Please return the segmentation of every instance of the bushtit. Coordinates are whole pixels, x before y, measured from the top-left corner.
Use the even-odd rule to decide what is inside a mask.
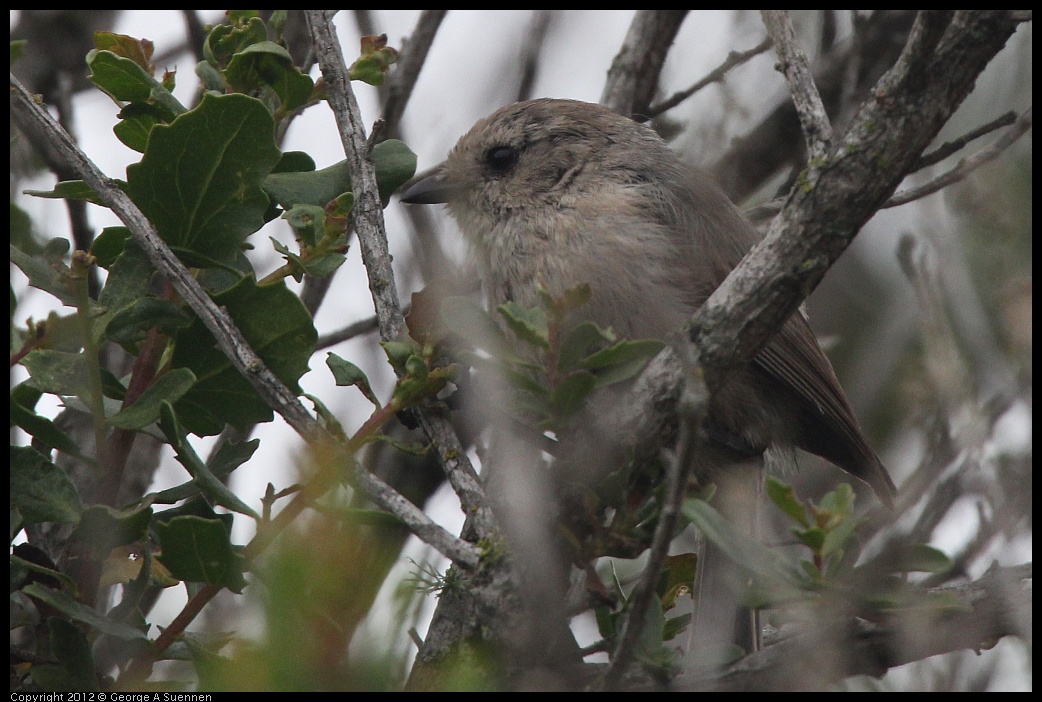
[[[628,338],[666,337],[680,329],[758,239],[758,234],[708,176],[678,158],[653,130],[598,105],[569,100],[539,99],[509,105],[480,120],[459,141],[437,173],[412,186],[401,198],[406,203],[445,203],[477,253],[489,301],[493,306],[511,300],[528,307],[538,304],[537,283],[557,295],[582,282],[591,285],[592,299],[577,314]],[[816,341],[804,315],[796,313],[750,365],[711,398],[708,416],[709,435],[738,459],[758,455],[772,447],[796,447],[821,456],[872,487],[884,503],[892,502],[896,487],[862,433],[831,366]]]

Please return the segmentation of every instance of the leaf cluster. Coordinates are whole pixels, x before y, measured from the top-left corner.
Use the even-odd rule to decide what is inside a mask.
[[[22,631],[26,658],[17,675],[28,690],[97,690],[112,683],[100,675],[113,664],[127,675],[129,661],[193,657],[199,662],[217,652],[199,639],[189,640],[193,655],[178,646],[162,649],[149,642],[149,613],[160,589],[183,584],[192,597],[209,588],[242,592],[253,567],[248,552],[231,540],[232,511],[256,521],[262,531],[271,521],[274,502],[295,495],[299,489],[268,490],[259,512],[228,487],[229,476],[252,457],[260,441],[224,442],[207,459],[197,453],[190,440],[273,420],[273,411],[219,348],[206,324],[162,280],[148,255],[126,227],[109,227],[96,237],[90,252],[72,251],[66,239],[39,241],[26,214],[12,205],[12,219],[21,235],[12,238],[11,259],[33,285],[72,311],[12,325],[11,352],[30,377],[11,391],[12,423],[32,437],[32,446],[11,446],[12,629]],[[352,188],[345,162],[319,171],[308,154],[281,152],[276,143],[277,126],[324,98],[324,89],[294,65],[281,36],[281,14],[266,23],[253,11],[232,11],[228,23],[211,28],[196,72],[204,85],[198,104],[189,109],[174,98],[175,74],[156,75],[151,41],[101,32],[87,58],[91,81],[118,106],[117,138],[141,156],[117,182],[183,263],[192,269],[214,302],[226,311],[262,362],[295,393],[315,349],[317,335],[309,312],[282,279],[330,275],[343,263],[352,215]],[[389,362],[401,365],[402,378],[386,408],[380,405],[364,378],[352,380],[376,405],[375,418],[351,446],[357,447],[380,436],[382,412],[400,411],[436,393],[451,378],[452,368],[429,368],[423,355],[388,348]],[[136,439],[164,444],[189,475],[180,485],[146,495],[124,496],[120,477]],[[249,236],[280,215],[294,228],[297,250],[272,241],[288,264],[258,284],[249,255]],[[400,141],[383,141],[371,151],[383,200],[415,172],[415,155]],[[384,40],[370,39],[358,77],[373,82],[397,57]],[[54,395],[94,440],[86,443],[68,422],[48,418],[38,407],[44,394]],[[82,181],[65,181],[36,196],[103,203]],[[123,376],[106,361],[117,350],[135,361]],[[92,267],[105,270],[104,284],[95,298],[87,290]],[[331,427],[336,421],[316,397],[318,412]],[[343,360],[333,371],[350,375],[353,364]],[[109,595],[115,585],[123,586],[113,607]],[[424,448],[398,443],[416,453]],[[400,528],[396,518],[383,527]],[[15,544],[27,532],[30,542]]]

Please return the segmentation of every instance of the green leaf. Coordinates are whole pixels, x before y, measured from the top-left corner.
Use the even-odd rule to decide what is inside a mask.
[[[664,610],[668,611],[674,607],[678,599],[683,596],[691,596],[694,591],[694,586],[697,567],[697,556],[691,552],[667,557],[657,590]]]
[[[332,373],[337,386],[344,387],[357,387],[368,400],[372,402],[377,409],[381,408],[381,404],[372,390],[367,377],[359,367],[331,352],[327,354],[326,364]]]
[[[597,388],[627,380],[638,374],[665,346],[663,342],[653,339],[621,341],[612,346],[596,352],[585,359],[581,365],[597,372]]]
[[[914,572],[945,573],[953,567],[953,562],[944,552],[925,544],[909,544],[899,550],[890,566],[893,572]]]
[[[162,553],[157,558],[170,572],[174,577],[187,582],[203,582],[225,587],[239,594],[246,585],[243,575],[244,559],[231,542],[227,528],[221,521],[192,516],[178,516],[166,522],[157,522],[156,527]]]
[[[222,443],[216,453],[212,454],[206,465],[209,472],[219,480],[225,481],[234,470],[250,459],[259,447],[260,443],[259,438],[235,443],[228,441]]]
[[[342,194],[352,190],[348,164],[345,160],[320,170],[281,171],[272,173],[263,180],[263,189],[285,210],[301,203],[322,207]],[[371,152],[376,172],[377,183],[382,203],[386,206],[391,194],[415,174],[416,156],[403,142],[391,139],[377,144]]]
[[[582,361],[594,350],[604,345],[615,341],[614,335],[600,328],[590,321],[585,321],[567,330],[561,340],[558,353],[557,367],[558,373],[567,373],[585,366],[581,365]]]
[[[329,252],[318,256],[311,256],[304,264],[304,270],[307,274],[317,278],[324,278],[333,274],[346,260],[346,256],[333,252]]]
[[[624,340],[597,351],[587,357],[583,362],[583,367],[592,370],[597,370],[628,365],[635,361],[639,361],[642,365],[659,353],[666,346],[663,341],[655,339],[645,339],[641,340]]]
[[[215,262],[231,263],[241,250],[246,238],[264,224],[268,200],[260,184],[281,157],[274,139],[274,123],[268,109],[258,100],[239,94],[220,96],[206,94],[198,107],[180,116],[169,125],[160,125],[153,128],[143,160],[127,168],[127,192],[156,227],[161,237],[191,264],[208,267]]]
[[[522,340],[534,346],[545,349],[549,349],[549,334],[547,320],[545,311],[539,307],[529,308],[520,306],[513,302],[508,302],[501,304],[497,308],[510,329]]]
[[[280,104],[279,113],[284,114],[303,106],[310,100],[314,87],[314,81],[295,67],[291,56],[285,48],[271,41],[262,41],[243,48],[232,57],[224,74],[230,86],[238,92],[251,93],[264,86],[270,86],[278,96]]]
[[[109,271],[105,284],[99,296],[98,307],[105,311],[94,320],[94,334],[96,342],[102,341],[110,322],[125,310],[136,305],[142,299],[149,295],[154,268],[141,246],[132,238],[122,239],[123,248],[108,267]],[[105,248],[110,255],[115,248],[115,241],[106,241]],[[120,232],[114,231],[110,236],[116,240]],[[165,327],[172,330],[179,327],[175,324]]]
[[[152,383],[137,399],[134,403],[108,418],[108,423],[112,426],[123,429],[142,429],[159,419],[162,404],[175,402],[186,394],[197,381],[193,372],[186,368],[178,368],[167,372]]]
[[[223,484],[235,469],[250,459],[259,446],[260,442],[257,438],[239,443],[225,442],[221,444],[216,453],[212,455],[206,464],[206,468],[212,476]],[[151,502],[159,504],[172,504],[200,494],[201,490],[194,478],[186,483],[162,491],[151,496]]]
[[[11,392],[10,411],[11,423],[17,426],[34,438],[48,447],[82,458],[79,445],[61,429],[49,419],[33,412],[31,408],[18,403],[14,392]]]
[[[118,103],[127,102],[146,102],[150,98],[153,87],[160,86],[159,82],[136,62],[130,59],[117,55],[111,51],[94,49],[87,54],[86,61],[90,69],[89,79],[100,89]]]
[[[260,516],[210,471],[185,439],[185,434],[170,403],[161,402],[159,425],[168,442],[175,451],[175,457],[186,469],[193,478],[198,490],[213,503],[260,521]]]
[[[667,619],[663,628],[663,641],[671,641],[686,630],[692,620],[693,616],[689,613]]]
[[[147,147],[147,142],[153,128],[159,124],[164,124],[168,121],[166,113],[158,107],[143,103],[133,103],[123,108],[118,115],[120,120],[113,128],[113,132],[124,145],[139,153],[144,153]]]
[[[64,471],[31,447],[10,446],[10,502],[28,523],[54,522],[59,523],[78,523],[83,508],[77,490]]]
[[[297,151],[287,151],[282,153],[280,160],[274,168],[272,174],[287,172],[302,172],[315,171],[316,165],[312,157],[305,152]],[[265,179],[265,187],[267,180]]]
[[[120,510],[104,505],[93,505],[84,509],[81,519],[70,538],[89,547],[95,558],[99,560],[106,558],[112,549],[139,541],[146,538],[153,511],[150,506]]]
[[[72,597],[64,592],[49,588],[39,583],[32,583],[23,588],[23,593],[50,606],[74,620],[84,623],[104,634],[110,635],[123,640],[146,640],[145,633],[129,625],[109,619],[96,610],[77,601]]]
[[[104,332],[106,338],[121,345],[134,344],[144,339],[153,327],[165,335],[173,336],[181,329],[188,327],[191,322],[191,317],[172,301],[147,296],[136,299],[128,306],[116,311],[106,325]]]
[[[155,70],[152,60],[154,52],[154,44],[150,40],[137,38],[127,35],[110,32],[99,31],[94,33],[94,45],[97,50],[108,51],[118,56],[127,58],[143,69],[149,75],[153,75]]]
[[[703,534],[707,539],[736,564],[765,580],[764,587],[770,591],[773,597],[780,600],[800,596],[798,581],[790,567],[780,555],[739,531],[708,503],[698,498],[689,498],[683,502],[682,512]]]
[[[49,635],[50,653],[57,664],[38,664],[31,667],[32,678],[47,692],[72,692],[81,694],[85,691],[93,693],[100,690],[94,670],[94,660],[91,654],[91,647],[82,631],[73,624],[58,617],[48,617],[47,624]]]
[[[96,39],[103,38],[104,33],[96,33],[95,38],[99,46],[87,54],[87,63],[91,70],[90,80],[100,89],[111,97],[118,104],[131,103],[150,107],[161,120],[168,121],[186,112],[186,108],[170,92],[173,87],[172,74],[168,74],[162,83],[153,76],[154,66],[150,63],[151,53],[150,41],[147,53],[141,50],[142,40],[110,34],[116,41],[105,43]]]
[[[354,80],[359,80],[375,86],[382,85],[386,74],[390,66],[398,60],[398,51],[386,45],[387,41],[386,35],[369,35],[361,37],[361,56],[349,67],[349,79]]]
[[[590,394],[596,386],[598,380],[590,371],[581,370],[571,373],[564,377],[556,388],[550,394],[550,405],[559,418],[568,418],[575,414],[585,403]]]
[[[821,545],[820,550],[821,555],[826,557],[838,553],[847,546],[851,539],[855,536],[857,528],[864,522],[856,518],[851,514],[847,514],[838,523],[829,529]]]
[[[766,478],[766,494],[773,503],[794,521],[805,527],[810,525],[806,512],[806,508],[798,499],[792,487],[769,474]]]
[[[846,483],[841,483],[833,490],[829,492],[823,497],[818,506],[819,511],[825,511],[833,513],[838,516],[845,516],[853,514],[856,495],[850,485]]]
[[[815,526],[804,530],[794,530],[794,533],[802,544],[806,546],[816,553],[820,553],[827,534],[826,530],[820,527]]]
[[[20,362],[30,374],[32,386],[44,392],[59,395],[83,395],[88,387],[88,363],[86,357],[80,353],[43,349],[37,349],[25,356]]]
[[[390,363],[398,375],[405,375],[407,372],[407,365],[410,358],[420,351],[419,347],[413,342],[388,341],[380,343]]]
[[[325,209],[316,205],[296,204],[285,211],[281,218],[286,220],[306,246],[314,246],[322,237],[324,230],[326,214]]]
[[[545,308],[559,321],[564,320],[570,313],[589,302],[592,296],[592,289],[588,283],[580,283],[564,291],[559,297],[552,296],[541,284],[536,287]]]
[[[343,193],[351,190],[351,183],[346,160],[320,170],[274,172],[264,178],[262,186],[267,194],[282,207],[287,210],[296,205],[309,205],[324,208],[327,203]]]
[[[82,180],[73,180],[57,182],[51,191],[31,190],[25,190],[24,194],[47,199],[63,199],[77,201],[84,201],[103,206],[104,204],[93,189]]]
[[[389,139],[375,145],[372,151],[372,158],[376,172],[377,183],[382,202],[385,207],[391,195],[415,174],[417,162],[417,157],[404,142],[394,139]]]
[[[210,32],[204,45],[204,56],[206,60],[216,67],[223,68],[227,66],[235,54],[255,44],[267,41],[267,30],[263,22],[259,17],[242,15],[238,18],[233,18],[232,24],[224,24],[216,26]]]
[[[49,293],[55,297],[65,305],[72,307],[76,306],[75,297],[68,287],[60,270],[56,270],[43,255],[37,255],[31,256],[10,245],[10,261],[20,269],[26,275],[31,286]]]
[[[90,252],[95,258],[98,265],[106,270],[110,268],[124,251],[128,240],[133,238],[131,231],[123,226],[105,227],[92,243]]]
[[[252,423],[272,421],[272,409],[261,399],[252,386],[232,365],[216,345],[212,336],[199,319],[195,319],[190,327],[177,335],[171,364],[174,368],[183,367],[192,370],[198,380],[195,386],[175,404],[177,415],[186,428],[196,435],[205,436],[221,433],[226,423],[242,429]],[[230,288],[214,296],[215,303],[225,308],[250,345],[271,371],[294,392],[299,392],[298,380],[307,370],[317,337],[310,315],[299,298],[281,283],[259,287],[249,276]]]
[[[34,230],[32,221],[27,212],[12,201],[9,205],[9,224],[11,245],[21,252],[28,256],[40,255],[41,247]]]

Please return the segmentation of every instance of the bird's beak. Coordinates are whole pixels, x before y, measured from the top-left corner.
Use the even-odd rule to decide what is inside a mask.
[[[433,173],[410,186],[401,196],[401,201],[410,204],[427,204],[448,203],[453,193],[453,189],[443,177],[443,170],[440,166]]]

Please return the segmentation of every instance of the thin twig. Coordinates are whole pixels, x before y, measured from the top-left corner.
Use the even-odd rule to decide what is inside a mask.
[[[373,316],[368,318],[357,321],[340,329],[321,336],[317,339],[316,346],[316,350],[321,350],[362,335],[368,334],[378,330],[379,326],[377,318]]]
[[[327,88],[329,102],[334,112],[346,155],[354,194],[353,219],[358,236],[363,260],[369,273],[369,283],[376,309],[382,339],[386,341],[397,340],[403,332],[404,324],[389,254],[381,204],[377,191],[375,169],[367,154],[367,137],[360,110],[350,84],[342,51],[331,21],[325,11],[313,10],[305,12]]]
[[[770,49],[773,41],[768,37],[751,49],[742,52],[736,51],[730,52],[725,60],[716,68],[690,87],[677,93],[649,108],[641,117],[651,119],[676,106],[710,84],[722,82],[730,70],[749,61],[756,56]]]
[[[785,76],[800,120],[808,150],[808,162],[813,163],[823,158],[828,151],[833,137],[832,127],[812,75],[807,57],[796,41],[794,29],[787,11],[781,10],[762,10],[761,14],[766,28],[773,41],[780,63],[780,68]]]
[[[1032,111],[1030,107],[1016,122],[1013,126],[991,145],[960,161],[954,168],[921,186],[902,191],[892,196],[882,207],[889,208],[905,204],[936,192],[963,179],[974,170],[996,158],[1032,127]]]
[[[913,166],[912,173],[939,162],[952,155],[963,148],[970,142],[1000,128],[1014,124],[1017,120],[1017,113],[1012,110],[994,120],[966,133],[962,136],[949,142],[944,143],[936,149],[921,156]]]
[[[553,10],[535,10],[528,29],[527,38],[522,44],[523,47],[519,62],[521,66],[521,78],[518,89],[517,96],[518,101],[526,100],[532,97],[532,90],[539,67],[539,58],[547,36],[550,23],[554,16]]]
[[[447,10],[423,10],[412,34],[403,44],[396,68],[385,83],[384,98],[382,106],[387,133],[391,135],[399,135],[399,123],[441,23],[447,14]]]
[[[849,115],[856,108],[855,97],[858,87],[858,78],[861,72],[867,36],[868,20],[859,10],[851,10],[852,32],[850,42],[849,58],[844,68],[835,114],[839,116]]]
[[[611,656],[611,663],[600,682],[601,689],[612,690],[629,664],[646,621],[648,608],[655,593],[661,571],[674,535],[682,501],[685,497],[689,474],[696,453],[697,433],[694,426],[698,417],[704,414],[708,395],[704,392],[697,397],[690,381],[685,387],[685,400],[676,453],[672,460],[668,462],[668,479],[667,488],[646,566],[630,597],[628,615],[624,620],[617,644]]]
[[[613,60],[601,98],[600,104],[621,114],[632,116],[645,112],[651,101],[668,51],[688,10],[639,10],[634,17],[620,51]]]
[[[376,310],[381,339],[395,340],[405,333],[405,324],[395,285],[373,165],[365,154],[366,136],[361,114],[347,75],[347,68],[333,24],[323,10],[306,10],[306,15],[328,91],[329,101],[337,121],[346,153],[355,196],[354,220]],[[484,536],[495,532],[495,523],[476,472],[454,430],[446,418],[427,410],[418,411],[420,421],[440,459],[442,465],[467,514],[472,515],[479,533]]]

